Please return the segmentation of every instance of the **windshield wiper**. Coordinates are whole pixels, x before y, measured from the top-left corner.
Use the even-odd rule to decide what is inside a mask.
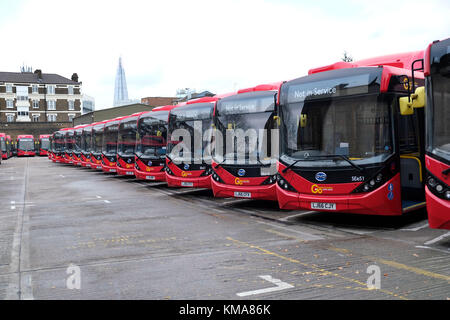
[[[297,163],[301,161],[307,161],[309,157],[310,158],[315,158],[313,159],[322,158],[340,158],[344,160],[350,164],[350,165],[356,169],[361,172],[364,172],[364,169],[356,164],[347,157],[348,156],[336,154],[334,155],[325,155],[309,156],[304,159],[299,159],[295,161],[287,167],[281,171],[284,173],[292,167]]]
[[[284,169],[283,168],[282,173],[285,173],[286,172],[296,164],[301,161],[305,161],[307,159],[299,159],[295,161]]]
[[[353,167],[361,172],[364,172],[364,169],[356,164],[346,156],[344,155],[335,154],[333,155],[325,155],[311,156],[309,157],[316,158],[340,158],[344,160],[350,164]]]

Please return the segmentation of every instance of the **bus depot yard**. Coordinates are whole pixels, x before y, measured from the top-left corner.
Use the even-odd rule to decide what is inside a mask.
[[[394,217],[294,210],[279,210],[277,202],[250,199],[214,198],[208,189],[169,188],[165,182],[153,182],[50,161],[46,157],[12,158],[1,163],[0,256],[0,299],[303,299],[450,299],[450,231],[429,228],[425,209]]]

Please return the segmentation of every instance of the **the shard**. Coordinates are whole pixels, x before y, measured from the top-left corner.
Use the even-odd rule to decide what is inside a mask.
[[[113,105],[115,106],[119,106],[124,105],[129,103],[127,86],[124,69],[122,65],[122,59],[120,56],[119,60],[119,64],[117,70],[115,82],[114,101]]]

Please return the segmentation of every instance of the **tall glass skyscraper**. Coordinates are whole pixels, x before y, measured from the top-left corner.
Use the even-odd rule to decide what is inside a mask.
[[[127,86],[124,68],[123,69],[122,63],[122,59],[120,56],[119,60],[119,64],[117,70],[115,82],[114,101],[113,105],[116,106],[124,105],[129,103]]]

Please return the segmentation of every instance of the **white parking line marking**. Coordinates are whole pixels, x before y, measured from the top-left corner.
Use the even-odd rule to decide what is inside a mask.
[[[108,200],[104,200],[105,203],[112,203]]]
[[[293,288],[294,286],[285,282],[282,282],[281,280],[273,278],[269,275],[261,275],[263,276],[258,276],[261,278],[276,285],[277,286],[273,287],[262,289],[250,291],[245,292],[237,293],[237,296],[242,297],[267,293],[277,291]]]
[[[101,199],[102,197],[98,195],[97,194],[96,198]]]
[[[290,219],[301,216],[313,213],[315,213],[318,211],[307,211],[303,212],[292,215],[279,219],[277,220],[282,221],[288,221]]]
[[[445,238],[450,236],[450,232],[448,232],[438,237],[428,241],[423,244],[425,245],[429,245],[437,242]]]
[[[414,231],[414,232],[424,228],[429,227],[428,221],[427,223],[421,226],[415,228],[399,229],[402,231]]]

